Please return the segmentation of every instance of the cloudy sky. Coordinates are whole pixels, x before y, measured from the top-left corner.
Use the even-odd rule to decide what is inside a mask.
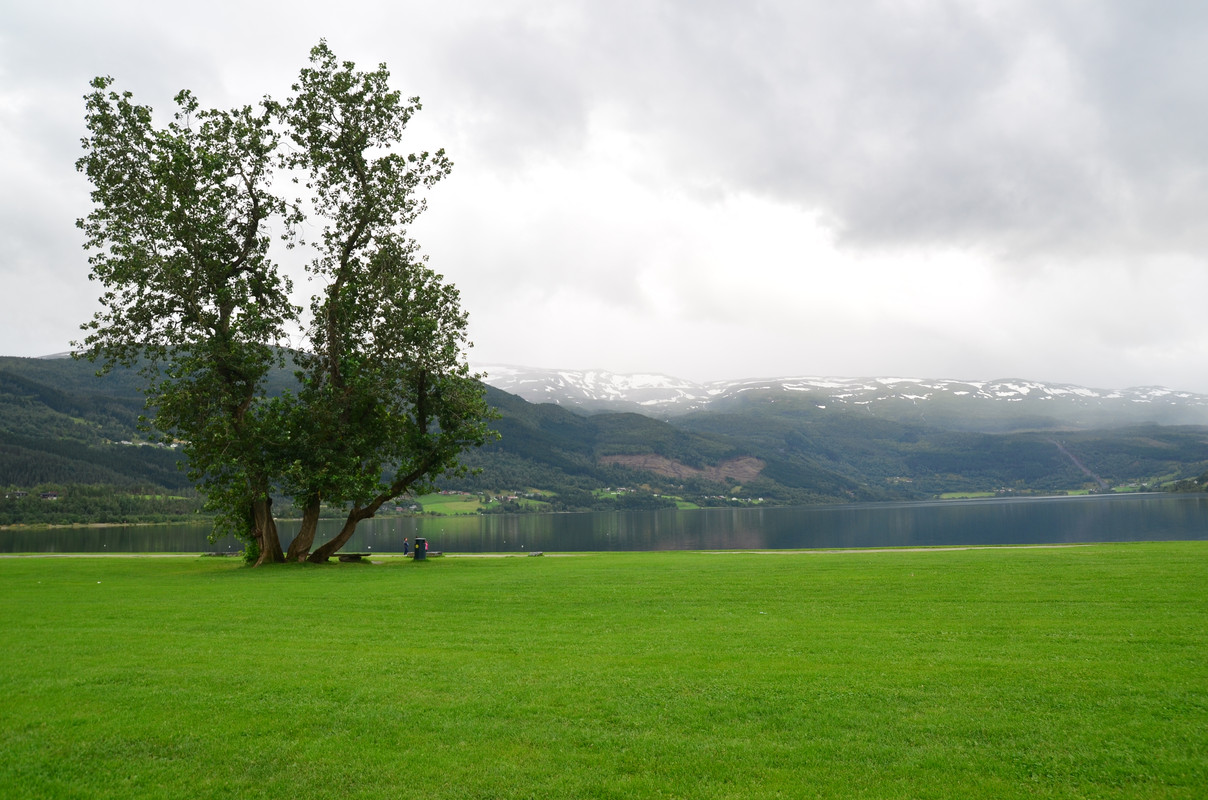
[[[73,169],[83,131],[83,95],[92,76],[110,74],[140,102],[167,111],[176,90],[191,87],[205,105],[227,107],[285,94],[313,44],[325,37],[337,55],[367,68],[385,60],[399,88],[425,102],[409,133],[411,149],[447,148],[456,165],[452,177],[430,192],[430,210],[414,231],[435,267],[459,287],[472,324],[472,362],[667,374],[695,380],[797,375],[1025,378],[1112,388],[1154,384],[1208,393],[1208,4],[1118,0],[898,0],[890,2],[664,0],[276,3],[215,1],[189,5],[127,0],[80,2],[0,0],[0,355],[36,356],[65,350],[96,306],[75,219],[88,212],[88,183]]]

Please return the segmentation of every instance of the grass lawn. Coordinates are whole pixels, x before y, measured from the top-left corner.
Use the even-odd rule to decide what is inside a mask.
[[[1208,786],[1208,542],[1029,549],[753,554],[645,553],[533,558],[466,558],[250,569],[230,560],[199,558],[0,558],[0,796],[7,798],[741,798],[1202,798]]]

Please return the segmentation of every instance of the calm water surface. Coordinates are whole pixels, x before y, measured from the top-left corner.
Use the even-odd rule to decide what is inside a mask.
[[[1077,543],[1172,540],[1208,540],[1208,495],[1143,494],[1077,497],[901,503],[787,508],[475,516],[439,518],[392,518],[366,521],[344,550],[350,552],[401,552],[403,538],[427,537],[431,550],[451,553],[563,551],[839,548],[1009,544]],[[158,525],[97,528],[0,531],[0,552],[237,552],[241,546],[229,538],[210,544],[207,525]],[[298,522],[280,523],[283,546],[296,534]],[[340,522],[323,521],[317,542],[334,534]]]

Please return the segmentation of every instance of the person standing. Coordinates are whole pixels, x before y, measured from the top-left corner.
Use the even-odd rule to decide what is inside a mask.
[[[405,537],[403,544],[403,550],[404,556],[408,555],[410,550],[409,537]]]

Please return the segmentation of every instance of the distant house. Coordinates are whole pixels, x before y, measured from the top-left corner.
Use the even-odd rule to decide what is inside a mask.
[[[40,498],[44,500],[55,500],[59,499],[59,492],[44,492],[40,494]]]
[[[24,498],[28,496],[28,492],[24,491],[14,491],[6,494],[6,499],[19,499]]]

